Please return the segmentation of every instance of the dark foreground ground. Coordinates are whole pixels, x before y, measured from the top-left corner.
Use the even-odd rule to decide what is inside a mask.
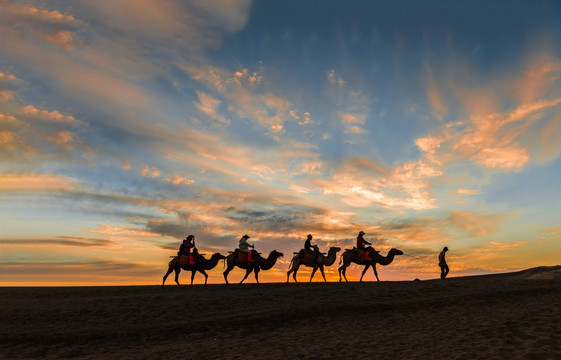
[[[172,285],[162,289],[158,286],[36,288],[0,288],[0,358],[33,358],[50,359],[73,358],[96,359],[480,359],[561,359],[561,266],[531,269],[520,273],[411,282],[353,283],[245,284],[241,286],[212,285],[178,288]]]

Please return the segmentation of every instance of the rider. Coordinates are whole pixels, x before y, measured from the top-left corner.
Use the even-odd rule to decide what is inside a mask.
[[[182,256],[180,255],[183,254],[187,255],[189,260],[189,264],[191,265],[195,264],[195,262],[193,258],[193,255],[196,251],[195,244],[195,236],[193,235],[188,235],[183,241],[179,248],[178,256]],[[192,254],[191,248],[192,249],[194,249]]]
[[[314,262],[319,251],[317,244],[312,246],[311,241],[313,237],[311,234],[309,234],[307,235],[307,239],[305,242],[304,246],[305,252],[311,253],[314,254]]]
[[[357,248],[360,249],[364,250],[365,258],[366,259],[363,260],[368,261],[372,260],[370,256],[371,255],[369,250],[367,249],[366,245],[372,245],[372,244],[366,241],[362,236],[366,234],[362,231],[360,231],[357,238]]]
[[[253,262],[252,256],[252,250],[248,249],[251,247],[253,250],[254,246],[254,245],[249,244],[246,240],[250,238],[250,236],[246,234],[239,241],[239,247],[240,251],[247,254],[247,261],[249,262]]]

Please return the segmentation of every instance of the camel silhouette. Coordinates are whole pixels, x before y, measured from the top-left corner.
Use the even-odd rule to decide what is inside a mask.
[[[246,270],[246,274],[239,284],[243,283],[244,280],[248,277],[251,272],[254,272],[257,283],[259,283],[258,274],[260,270],[268,270],[274,266],[278,258],[283,256],[283,254],[275,250],[272,250],[267,258],[263,258],[260,254],[255,251],[252,251],[253,262],[241,261],[237,258],[238,254],[238,251],[231,252],[226,258],[227,269],[223,273],[225,281],[228,286],[229,283],[227,277],[230,271],[236,266]]]
[[[328,255],[326,256],[320,253],[314,260],[313,255],[309,256],[305,255],[303,261],[301,259],[298,253],[292,258],[289,269],[287,273],[287,283],[289,282],[289,278],[291,273],[293,273],[293,278],[296,283],[297,281],[297,273],[300,265],[304,265],[313,268],[309,282],[311,282],[315,273],[319,268],[324,280],[327,281],[324,272],[324,266],[330,266],[334,263],[336,259],[336,254],[342,249],[338,247],[331,247],[328,252]]]
[[[343,265],[339,267],[339,280],[341,283],[341,274],[345,279],[345,281],[348,281],[346,277],[346,269],[351,263],[355,263],[361,265],[365,265],[360,278],[361,283],[364,275],[370,266],[372,266],[374,273],[376,277],[377,281],[380,281],[376,269],[376,264],[379,264],[383,266],[389,265],[394,259],[395,255],[403,255],[403,251],[393,248],[389,251],[387,256],[385,257],[381,255],[376,251],[371,251],[372,260],[368,261],[364,261],[359,258],[357,249],[355,248],[353,249],[346,249],[345,251],[341,256],[341,261]],[[373,250],[372,247],[368,249]]]
[[[195,265],[180,265],[180,260],[178,256],[176,256],[169,262],[167,271],[163,278],[162,289],[169,274],[173,271],[175,271],[175,281],[179,287],[181,286],[178,280],[179,274],[182,269],[187,271],[191,271],[191,286],[193,286],[193,282],[195,274],[197,271],[201,273],[205,276],[205,287],[207,283],[208,276],[205,271],[213,269],[217,264],[219,260],[227,258],[225,256],[219,253],[214,253],[209,260],[205,259],[204,256],[199,254],[196,258]]]

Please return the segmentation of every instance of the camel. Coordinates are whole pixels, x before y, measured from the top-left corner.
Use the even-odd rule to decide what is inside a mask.
[[[223,273],[225,281],[228,286],[229,283],[227,277],[230,271],[236,266],[246,270],[246,274],[239,284],[243,283],[244,280],[248,277],[251,272],[254,272],[257,283],[259,283],[258,274],[260,270],[268,270],[274,266],[278,258],[283,256],[283,254],[274,250],[269,254],[268,258],[263,258],[260,254],[255,251],[252,252],[252,254],[254,261],[250,263],[244,262],[239,262],[237,258],[238,251],[230,253],[226,258],[227,269]]]
[[[346,281],[348,281],[346,277],[346,269],[351,263],[355,263],[361,265],[365,265],[365,267],[360,278],[361,283],[364,275],[370,266],[372,266],[374,273],[376,277],[377,281],[380,281],[377,273],[376,266],[377,263],[384,266],[389,265],[394,259],[395,255],[403,255],[403,251],[393,248],[389,251],[387,256],[385,257],[381,255],[375,250],[371,252],[372,260],[368,261],[360,261],[356,248],[354,249],[347,249],[341,256],[341,260],[344,264],[338,269],[340,278],[339,279],[340,283],[342,274]],[[373,250],[372,248],[369,249]]]
[[[324,272],[324,266],[330,266],[334,263],[336,259],[336,254],[342,249],[338,247],[331,247],[328,252],[328,255],[318,254],[316,259],[311,262],[302,262],[299,254],[296,254],[291,261],[290,267],[287,273],[287,283],[289,282],[289,278],[291,273],[293,272],[293,278],[296,283],[297,281],[296,275],[301,264],[313,268],[309,282],[311,282],[315,273],[319,268],[325,282],[327,281]]]
[[[175,271],[175,281],[179,287],[181,286],[178,280],[179,274],[182,269],[187,271],[191,271],[191,286],[193,286],[193,282],[195,274],[197,271],[201,273],[205,276],[205,282],[204,284],[206,287],[207,283],[208,276],[204,270],[210,270],[214,268],[217,264],[219,260],[227,258],[225,256],[219,253],[214,253],[209,260],[205,259],[202,255],[197,256],[196,264],[192,265],[184,265],[180,266],[180,260],[178,256],[173,257],[173,259],[169,262],[167,271],[163,278],[162,289],[169,274],[173,271]]]

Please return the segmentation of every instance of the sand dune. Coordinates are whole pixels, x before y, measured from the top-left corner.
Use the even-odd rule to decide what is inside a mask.
[[[529,359],[561,359],[561,266],[530,269],[516,273],[408,282],[326,283],[215,285],[178,288],[172,284],[162,289],[158,286],[35,288],[0,288],[0,358],[26,358],[56,359],[65,358],[206,359]]]

